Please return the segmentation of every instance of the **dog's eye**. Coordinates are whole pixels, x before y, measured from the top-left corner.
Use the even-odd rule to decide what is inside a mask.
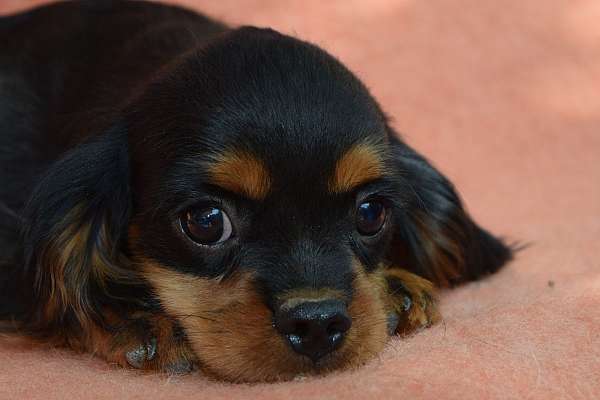
[[[225,241],[229,239],[233,232],[231,221],[226,213],[221,209],[214,207],[208,207],[204,208],[194,208],[187,211],[180,219],[181,225],[186,234],[196,243],[204,245],[214,245]]]
[[[356,223],[358,232],[365,236],[372,236],[378,233],[381,229],[386,219],[386,208],[380,201],[374,200],[362,202],[358,207],[356,215]]]

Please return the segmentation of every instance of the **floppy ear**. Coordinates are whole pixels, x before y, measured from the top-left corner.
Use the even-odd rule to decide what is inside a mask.
[[[400,178],[404,196],[402,210],[395,214],[395,229],[392,249],[388,257],[392,264],[401,266],[407,263],[412,271],[431,280],[441,286],[450,286],[464,281],[476,279],[482,275],[494,272],[511,258],[511,250],[500,240],[478,226],[466,212],[452,184],[425,159],[395,137],[391,137],[394,167]]]
[[[25,323],[27,328],[36,333],[82,328],[101,317],[99,311],[110,299],[109,293],[114,282],[130,279],[126,259],[120,252],[121,243],[127,230],[130,208],[127,140],[122,131],[115,129],[74,148],[53,164],[34,190],[25,212],[25,277],[27,285],[33,288],[33,293],[27,295],[30,299],[29,311]]]

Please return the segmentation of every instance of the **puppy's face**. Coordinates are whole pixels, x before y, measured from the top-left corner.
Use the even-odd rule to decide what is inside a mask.
[[[202,366],[214,374],[233,380],[270,380],[360,364],[381,350],[388,337],[388,309],[379,272],[391,242],[395,215],[402,212],[402,186],[391,163],[389,133],[382,113],[365,88],[342,66],[319,49],[269,31],[242,29],[200,52],[179,61],[140,98],[130,116],[129,129],[135,211],[128,231],[132,257],[164,309],[179,321]]]

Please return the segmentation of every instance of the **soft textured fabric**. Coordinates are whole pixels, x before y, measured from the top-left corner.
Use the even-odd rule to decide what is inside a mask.
[[[69,398],[130,399],[168,398],[263,399],[289,398],[304,399],[417,399],[421,398],[468,399],[600,399],[600,23],[600,3],[596,0],[517,0],[495,1],[465,0],[408,1],[284,1],[190,0],[182,3],[233,24],[267,25],[312,41],[334,53],[365,81],[406,139],[453,180],[474,217],[493,232],[529,245],[503,271],[488,279],[441,294],[443,322],[412,337],[393,340],[380,358],[358,370],[287,383],[249,386],[212,382],[198,374],[182,377],[146,375],[109,366],[101,360],[63,350],[36,348],[24,339],[0,339],[0,399],[60,399]],[[1,13],[27,8],[37,1],[3,0],[0,4]]]

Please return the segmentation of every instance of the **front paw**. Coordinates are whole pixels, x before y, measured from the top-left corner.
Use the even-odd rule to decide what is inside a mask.
[[[125,357],[129,365],[138,369],[158,371],[166,372],[172,374],[184,374],[189,372],[193,369],[194,361],[194,356],[186,341],[181,329],[174,321],[167,317],[162,315],[144,315],[132,324],[137,325],[138,333],[136,336],[140,342],[136,343],[126,351]],[[139,330],[140,326],[143,330]]]
[[[162,349],[172,348],[158,355],[158,359],[156,359],[158,352],[158,340],[155,338],[151,338],[145,343],[141,344],[129,351],[125,353],[125,357],[129,366],[137,369],[148,370],[155,370],[177,375],[187,374],[193,370],[193,361],[180,350],[176,349],[177,345],[173,343],[163,343]],[[163,337],[163,342],[169,339]]]
[[[135,313],[129,317],[111,325],[104,333],[107,346],[97,346],[103,341],[97,339],[99,335],[95,334],[96,340],[92,345],[96,354],[103,356],[109,361],[115,362],[125,367],[132,367],[140,370],[165,372],[172,374],[184,374],[193,370],[195,359],[193,353],[189,347],[181,330],[175,322],[169,318],[160,314],[144,313]]]
[[[157,338],[151,338],[145,343],[140,344],[124,354],[127,362],[130,366],[139,369],[143,369],[144,365],[150,362],[155,359],[157,348]]]
[[[388,300],[391,309],[388,318],[388,330],[390,334],[396,333],[405,335],[430,326],[440,319],[434,287],[431,282],[407,271],[399,269],[393,269],[385,271],[385,280],[387,288]]]

